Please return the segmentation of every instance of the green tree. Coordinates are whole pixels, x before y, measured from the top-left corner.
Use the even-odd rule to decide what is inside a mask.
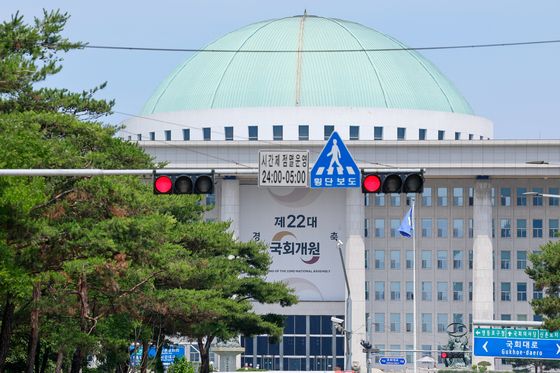
[[[548,330],[553,331],[560,330],[560,241],[549,242],[540,247],[540,252],[530,254],[529,258],[533,266],[526,268],[526,272],[535,283],[536,288],[543,291],[544,295],[542,299],[532,299],[531,305],[535,313],[544,317],[544,327]]]
[[[534,369],[534,373],[542,372],[548,370],[556,369],[560,368],[560,362],[553,360],[531,359],[507,359],[507,363],[512,365],[513,368],[517,370],[521,368],[530,369]]]

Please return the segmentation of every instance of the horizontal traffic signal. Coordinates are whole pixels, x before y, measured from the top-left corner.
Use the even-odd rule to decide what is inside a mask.
[[[392,172],[366,172],[362,173],[362,193],[422,193],[423,189],[424,179],[422,171],[414,172],[409,172],[396,171]]]
[[[154,194],[214,194],[214,175],[210,173],[208,174],[159,174],[154,176],[153,181],[153,188]]]

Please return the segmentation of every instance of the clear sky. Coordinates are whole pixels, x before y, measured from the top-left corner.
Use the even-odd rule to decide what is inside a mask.
[[[338,0],[159,0],[113,1],[103,0],[78,1],[74,0],[1,0],[0,17],[5,20],[18,10],[31,22],[33,17],[41,14],[42,8],[63,10],[72,15],[64,34],[72,40],[98,45],[181,48],[201,48],[230,31],[258,21],[302,14],[305,8],[309,14],[354,21],[392,36],[411,47],[478,44],[560,39],[560,0],[475,0],[465,1],[431,0],[416,1]],[[454,50],[422,51],[454,84],[470,103],[475,113],[494,121],[495,139],[560,139],[560,43],[542,45]],[[99,97],[116,99],[115,111],[137,114],[162,80],[180,63],[191,55],[184,52],[148,52],[87,49],[66,54],[63,71],[46,84],[81,91],[108,80],[108,86]],[[116,114],[106,121],[118,123],[127,117]]]

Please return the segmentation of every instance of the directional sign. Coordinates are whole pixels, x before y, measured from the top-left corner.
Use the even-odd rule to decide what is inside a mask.
[[[534,329],[514,329],[476,328],[473,333],[474,335],[474,355],[479,356],[490,356],[506,358],[517,358],[560,359],[560,333]]]
[[[311,171],[310,179],[312,188],[343,188],[360,187],[360,171],[342,140],[335,130],[331,135],[313,167]]]
[[[308,187],[309,179],[309,151],[288,150],[272,151],[261,150],[259,153],[259,172],[258,183],[259,187],[263,186],[280,187]]]
[[[382,365],[405,365],[406,363],[406,358],[402,357],[383,357],[379,358],[379,363]]]
[[[177,345],[166,347],[162,347],[161,357],[161,361],[164,366],[168,366],[172,364],[176,358],[185,357],[185,346]],[[141,361],[142,357],[142,347],[140,347],[134,351],[134,347],[132,345],[130,350],[135,352],[131,356],[131,360],[133,365],[139,365]],[[148,352],[148,358],[155,358],[157,352],[155,346],[150,346]]]

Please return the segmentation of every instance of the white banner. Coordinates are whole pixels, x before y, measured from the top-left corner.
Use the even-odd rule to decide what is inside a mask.
[[[345,239],[345,190],[316,190],[300,188],[261,188],[244,184],[240,188],[240,239],[244,241],[255,240],[264,242],[268,247],[273,261],[267,279],[274,281],[283,281],[296,290],[299,299],[303,301],[344,301],[344,278],[341,261],[336,244],[336,238]]]

